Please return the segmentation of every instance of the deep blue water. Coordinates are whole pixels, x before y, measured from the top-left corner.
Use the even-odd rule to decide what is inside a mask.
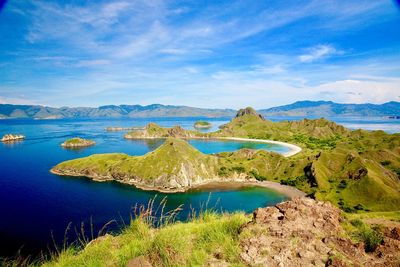
[[[157,195],[158,200],[167,195],[167,209],[174,209],[183,203],[183,209],[178,219],[186,219],[192,206],[197,210],[210,198],[208,206],[228,211],[242,210],[248,212],[260,206],[272,205],[285,199],[284,196],[268,189],[252,187],[228,190],[213,190],[213,192],[199,191],[166,195],[155,192],[138,190],[133,187],[111,182],[107,183],[98,183],[82,178],[59,177],[48,172],[50,168],[62,161],[98,153],[122,152],[132,155],[142,155],[157,148],[164,141],[160,140],[123,140],[123,132],[107,132],[103,129],[109,126],[120,126],[124,127],[143,126],[152,121],[164,126],[180,125],[190,130],[196,118],[183,119],[89,120],[4,120],[0,121],[0,136],[7,133],[23,134],[28,138],[24,141],[12,144],[0,144],[0,210],[1,214],[0,227],[0,256],[11,256],[23,245],[23,253],[35,253],[51,244],[51,230],[58,244],[62,242],[65,229],[70,222],[72,223],[70,233],[83,222],[88,226],[91,217],[96,230],[100,229],[106,222],[115,219],[120,223],[129,221],[133,205],[147,204],[149,200]],[[233,151],[244,147],[271,150],[284,153],[286,149],[280,146],[247,142],[190,140],[189,142],[204,153],[214,153],[224,151]],[[350,128],[363,128],[369,130],[383,129],[389,132],[400,132],[400,120],[367,120],[358,118],[335,120]],[[60,145],[64,140],[76,136],[93,139],[97,142],[95,146],[80,150],[65,150]],[[210,131],[216,130],[219,125],[228,122],[228,119],[212,119],[214,126]],[[286,119],[277,117],[271,119],[275,121]],[[111,229],[119,228],[117,224],[112,224]],[[75,237],[71,234],[70,239]]]
[[[132,155],[142,155],[157,148],[164,140],[125,140],[123,136],[124,132],[105,132],[106,126],[141,126],[147,124],[149,120],[59,120],[55,121],[8,120],[0,122],[0,136],[7,133],[18,133],[26,135],[26,140],[12,144],[0,144],[0,208],[1,212],[0,229],[0,242],[8,246],[1,246],[0,255],[5,256],[13,255],[22,245],[24,253],[34,253],[52,244],[51,237],[52,232],[58,244],[62,243],[65,230],[71,221],[72,225],[69,236],[70,240],[74,238],[74,227],[80,228],[80,223],[85,222],[88,230],[91,219],[96,232],[106,223],[114,219],[121,225],[123,221],[128,222],[134,205],[147,204],[149,200],[157,195],[158,201],[167,196],[167,210],[175,208],[183,204],[183,209],[179,214],[179,219],[186,219],[192,206],[196,211],[210,199],[208,206],[227,211],[243,210],[250,213],[255,207],[272,205],[285,199],[287,197],[267,189],[254,187],[226,190],[213,190],[213,192],[197,191],[173,194],[163,194],[151,191],[144,191],[128,186],[112,182],[106,183],[97,183],[84,178],[60,177],[49,173],[49,169],[60,162],[97,153],[123,152]],[[272,150],[278,152],[285,152],[286,148],[280,146],[247,142],[190,140],[189,142],[204,153],[214,153],[224,151],[234,151],[243,147]],[[74,136],[78,136],[95,140],[97,145],[80,150],[68,150],[59,146],[63,141]],[[181,125],[186,128],[192,128],[194,119],[172,120],[154,120],[163,126]],[[215,127],[227,121],[214,121]],[[118,229],[118,224],[112,224],[110,229]]]

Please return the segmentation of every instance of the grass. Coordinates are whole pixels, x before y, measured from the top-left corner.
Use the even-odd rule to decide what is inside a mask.
[[[175,217],[180,208],[167,213],[163,212],[165,205],[165,199],[160,202],[159,206],[155,207],[154,200],[150,201],[146,208],[140,207],[128,226],[123,229],[121,233],[115,236],[108,234],[83,246],[72,245],[64,248],[47,260],[35,263],[33,265],[52,266],[126,266],[129,260],[143,255],[154,266],[205,266],[208,262],[217,260],[234,266],[243,266],[240,258],[239,233],[240,227],[251,218],[243,213],[222,214],[210,209],[200,212],[196,216],[193,212],[188,222],[176,222]],[[160,216],[157,220],[156,214]]]
[[[82,251],[71,247],[65,250],[57,257],[43,264],[43,266],[125,266],[130,259],[140,256],[144,256],[155,266],[195,266],[204,265],[216,256],[222,261],[232,264],[241,264],[239,253],[239,245],[238,232],[241,225],[249,220],[245,215],[241,213],[225,215],[220,215],[210,212],[205,212],[201,217],[194,219],[187,223],[178,223],[167,225],[157,229],[140,219],[133,220],[129,226],[118,236],[106,236],[102,238],[101,242],[90,244]]]
[[[353,227],[355,229],[351,231],[350,234],[353,238],[354,239],[359,242],[363,242],[365,247],[365,252],[374,252],[378,245],[382,244],[383,240],[383,235],[377,227],[372,227],[369,225],[364,223],[362,220],[358,219],[354,219],[350,221],[350,223]]]

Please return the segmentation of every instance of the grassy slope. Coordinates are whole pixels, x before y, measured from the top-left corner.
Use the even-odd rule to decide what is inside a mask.
[[[94,155],[84,158],[64,162],[54,167],[53,170],[58,171],[60,170],[67,173],[70,171],[83,175],[94,177],[98,180],[108,180],[112,178],[118,181],[128,181],[132,179],[138,182],[146,183],[150,186],[171,187],[177,182],[183,184],[186,182],[182,179],[189,175],[192,178],[207,179],[215,177],[218,161],[217,157],[203,154],[183,140],[175,138],[167,138],[163,145],[151,152],[143,156],[129,156],[125,154],[104,154]]]
[[[246,115],[235,119],[216,134],[222,136],[231,135],[252,138],[257,138],[281,140],[296,143],[304,148],[303,152],[289,159],[277,156],[258,154],[258,156],[239,160],[233,157],[231,161],[245,167],[245,171],[258,178],[269,180],[280,180],[284,183],[297,187],[309,193],[314,193],[317,198],[330,201],[340,206],[347,211],[354,211],[354,207],[377,211],[399,210],[400,204],[400,134],[387,134],[382,131],[369,132],[360,130],[352,131],[334,123],[324,119],[274,123],[270,121],[264,121],[256,116]],[[253,172],[255,168],[259,175]]]
[[[176,223],[164,226],[158,229],[153,228],[141,220],[137,219],[132,222],[121,234],[115,237],[108,235],[99,240],[94,243],[90,244],[82,251],[77,253],[79,250],[72,247],[65,250],[58,256],[52,260],[44,264],[44,266],[125,266],[130,259],[140,256],[144,256],[152,262],[153,266],[204,266],[217,254],[221,261],[230,263],[233,266],[242,266],[239,255],[239,236],[238,234],[240,227],[251,219],[242,213],[218,215],[214,213],[207,212],[201,216],[186,223]]]

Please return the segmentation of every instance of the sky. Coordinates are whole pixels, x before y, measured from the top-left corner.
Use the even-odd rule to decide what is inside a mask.
[[[259,109],[288,104],[300,100],[327,100],[343,103],[382,103],[390,101],[400,101],[400,6],[393,0],[380,0],[268,1],[211,1],[137,0],[93,1],[63,0],[44,1],[36,0],[8,0],[0,11],[0,103],[27,104],[38,104],[56,107],[67,106],[96,106],[114,104],[140,104],[145,105],[155,103],[213,108],[236,108],[251,106]]]

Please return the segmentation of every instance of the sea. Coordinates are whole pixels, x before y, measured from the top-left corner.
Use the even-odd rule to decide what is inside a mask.
[[[140,206],[146,206],[153,200],[155,208],[161,203],[165,203],[164,213],[179,208],[176,220],[186,220],[195,213],[199,213],[207,209],[212,209],[218,212],[228,212],[241,211],[249,213],[258,207],[273,205],[287,199],[284,195],[269,189],[257,187],[227,188],[220,188],[201,190],[194,190],[183,193],[166,194],[153,191],[144,191],[134,187],[112,182],[97,183],[83,177],[63,177],[51,174],[49,170],[60,162],[99,153],[125,153],[129,155],[144,155],[160,146],[164,140],[127,140],[123,138],[124,132],[107,132],[105,127],[141,127],[150,122],[154,122],[164,127],[179,125],[186,129],[193,129],[194,122],[200,119],[210,121],[214,126],[206,131],[216,131],[220,125],[229,122],[230,118],[149,118],[144,119],[83,119],[37,120],[24,119],[12,120],[0,120],[0,136],[9,133],[26,135],[26,140],[10,144],[0,143],[0,257],[11,257],[17,254],[26,255],[37,255],[41,252],[48,253],[65,244],[70,244],[76,241],[76,232],[80,232],[83,224],[87,238],[97,237],[101,228],[103,232],[118,232],[134,218]],[[286,147],[262,143],[214,140],[189,140],[191,144],[204,153],[211,154],[226,151],[233,151],[243,148],[263,149],[280,153],[288,152]],[[393,120],[385,118],[328,118],[351,129],[383,130],[389,133],[400,133],[400,120]],[[59,144],[72,137],[88,138],[97,142],[95,146],[77,150],[64,149]],[[274,121],[301,119],[290,117],[270,117]]]

